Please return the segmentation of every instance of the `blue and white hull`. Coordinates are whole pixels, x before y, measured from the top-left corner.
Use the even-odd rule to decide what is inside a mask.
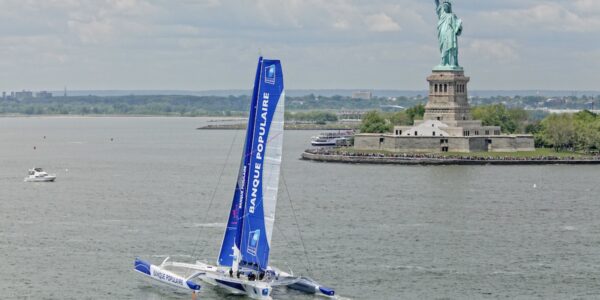
[[[193,279],[201,274],[197,274],[187,278],[176,274],[159,266],[153,265],[145,261],[136,258],[135,262],[135,266],[134,270],[140,274],[144,275],[148,279],[158,282],[165,286],[185,291],[196,292],[200,290],[201,286],[193,281]]]
[[[192,264],[175,262],[171,262],[167,259],[160,265],[154,265],[139,259],[135,259],[135,271],[152,281],[171,288],[175,288],[180,291],[196,292],[200,290],[200,286],[192,280],[197,279],[213,286],[219,287],[232,294],[240,295],[244,295],[252,299],[263,300],[270,300],[273,289],[279,287],[285,287],[309,294],[335,298],[335,293],[332,289],[322,286],[308,277],[296,277],[288,273],[282,272],[277,269],[269,268],[267,276],[263,280],[251,279],[247,275],[241,274],[239,278],[233,273],[230,275],[225,269],[199,262]],[[172,269],[176,269],[188,274],[195,274],[187,278],[178,274]]]
[[[272,299],[270,296],[273,288],[281,287],[285,287],[305,293],[315,295],[331,298],[335,298],[335,290],[325,287],[310,278],[304,277],[295,277],[292,275],[272,269],[270,269],[272,277],[262,280],[249,280],[244,274],[239,279],[234,274],[230,275],[222,270],[215,273],[208,272],[198,278],[212,285],[220,287],[233,294],[241,295],[245,295],[253,299],[257,299],[261,300]]]
[[[272,299],[271,296],[272,288],[270,282],[255,281],[251,281],[244,279],[240,279],[224,274],[215,273],[213,274],[209,273],[201,277],[202,280],[210,284],[217,286],[226,290],[232,294],[245,295],[253,299],[266,300]]]

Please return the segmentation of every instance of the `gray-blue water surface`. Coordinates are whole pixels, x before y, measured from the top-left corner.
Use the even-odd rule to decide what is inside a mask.
[[[315,131],[286,131],[283,170],[286,185],[281,182],[271,264],[311,276],[336,289],[341,296],[356,299],[600,299],[600,169],[596,166],[462,166],[424,167],[323,164],[298,160]],[[202,118],[0,118],[0,299],[189,299],[189,295],[172,294],[139,281],[132,269],[136,255],[158,264],[167,256],[192,263],[196,258],[214,263],[221,241],[242,149],[243,131],[202,131],[194,129],[208,121]],[[22,182],[28,168],[38,165],[58,174],[57,183],[46,184]],[[206,286],[200,299],[238,299]],[[313,299],[285,289],[274,293],[274,299]],[[305,244],[306,256],[299,231]]]

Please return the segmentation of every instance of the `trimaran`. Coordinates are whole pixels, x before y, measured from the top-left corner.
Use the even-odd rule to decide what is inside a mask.
[[[294,276],[269,265],[269,256],[274,222],[282,155],[284,120],[284,106],[285,98],[282,68],[279,60],[268,60],[261,57],[258,64],[249,116],[245,143],[230,213],[216,267],[199,261],[193,264],[176,262],[166,259],[158,266],[136,258],[135,263],[135,271],[164,285],[190,291],[194,294],[200,290],[199,280],[223,288],[232,293],[244,295],[254,299],[270,299],[273,287],[286,287],[307,293],[330,297],[334,297],[335,292],[331,289],[322,286],[310,278]]]

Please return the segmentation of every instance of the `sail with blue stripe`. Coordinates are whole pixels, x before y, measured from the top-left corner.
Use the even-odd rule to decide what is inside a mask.
[[[239,253],[241,237],[241,224],[245,193],[246,180],[249,169],[250,156],[252,144],[254,126],[254,121],[258,98],[258,89],[260,78],[262,63],[262,56],[259,60],[254,85],[253,95],[251,100],[249,117],[246,136],[243,153],[237,178],[236,186],[233,197],[231,209],[218,260],[218,266],[232,267],[235,257],[235,248]]]
[[[171,262],[166,259],[158,266],[138,259],[135,260],[135,271],[159,283],[194,293],[200,289],[196,279],[222,287],[235,294],[242,294],[255,299],[269,299],[273,288],[283,286],[310,294],[334,297],[335,292],[306,277],[297,277],[269,266],[269,260],[281,167],[284,125],[284,106],[285,98],[282,68],[279,60],[264,60],[260,57],[258,64],[250,110],[245,141],[229,216],[216,266],[209,265],[196,260],[195,264]]]
[[[263,60],[260,71],[256,105],[253,128],[248,128],[248,133],[253,135],[245,187],[242,212],[243,210],[241,229],[238,233],[241,237],[240,245],[240,266],[258,270],[267,270],[275,217],[275,213],[282,155],[284,120],[284,107],[285,97],[283,77],[281,64],[279,60]]]

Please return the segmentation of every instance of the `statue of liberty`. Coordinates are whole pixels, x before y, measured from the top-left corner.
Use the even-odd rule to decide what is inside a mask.
[[[435,0],[437,14],[439,19],[437,27],[438,33],[439,46],[441,54],[441,64],[433,70],[459,70],[463,69],[459,66],[458,59],[458,36],[460,36],[462,32],[462,20],[455,15],[452,10],[452,3],[448,0],[443,0],[440,5],[440,0]]]

